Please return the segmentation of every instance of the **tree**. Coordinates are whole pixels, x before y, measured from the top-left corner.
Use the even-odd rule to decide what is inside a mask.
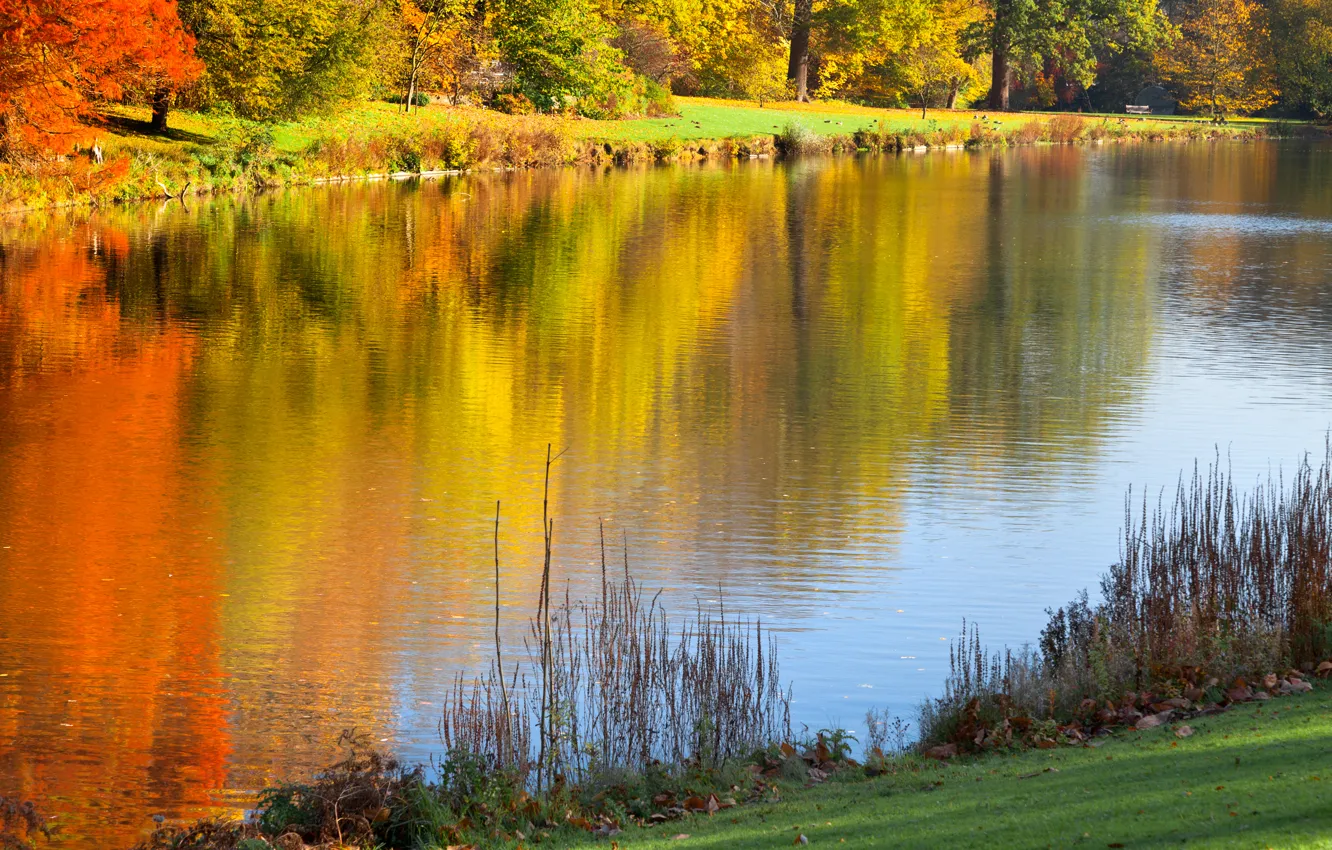
[[[496,25],[496,40],[501,56],[513,69],[515,87],[539,108],[546,111],[562,109],[570,98],[577,101],[581,112],[603,118],[596,104],[608,104],[612,113],[619,99],[632,97],[633,75],[619,62],[619,52],[609,42],[615,32],[586,0],[506,0],[498,13]]]
[[[810,54],[810,39],[813,14],[813,0],[794,0],[787,77],[794,85],[796,100],[801,101],[808,101],[808,78]]]
[[[899,54],[897,62],[904,85],[919,98],[923,119],[931,102],[946,93],[947,107],[952,108],[959,90],[974,81],[977,75],[973,67],[963,56],[962,32],[980,18],[975,5],[967,0],[941,0],[931,8],[927,21],[913,44]]]
[[[416,96],[425,80],[447,84],[456,104],[469,80],[480,72],[486,58],[486,8],[484,3],[476,3],[472,0],[399,0],[398,5],[398,25],[401,29],[401,44],[397,46],[404,58],[401,72],[402,102],[407,113],[416,107]]]
[[[206,67],[201,94],[204,102],[225,103],[242,117],[253,119],[287,118],[328,108],[336,102],[363,93],[372,70],[370,55],[382,45],[381,25],[388,8],[381,0],[181,0],[181,18],[197,40],[196,50]]]
[[[749,50],[737,51],[734,57],[735,69],[740,82],[740,90],[745,98],[753,101],[761,108],[768,102],[781,100],[790,96],[789,81],[785,73],[786,69],[779,46],[776,50],[765,44],[749,44]]]
[[[1275,79],[1270,67],[1270,36],[1264,11],[1255,0],[1199,0],[1180,25],[1180,37],[1173,46],[1159,53],[1158,64],[1166,81],[1174,86],[1181,96],[1180,105],[1187,109],[1201,111],[1220,122],[1229,114],[1258,111],[1274,103],[1277,95]]]
[[[893,63],[893,58],[908,47],[919,42],[930,22],[932,3],[927,0],[822,0],[813,8],[811,29],[817,45],[818,70],[817,95],[830,96],[842,93],[860,93],[874,86],[872,80],[883,76]]]
[[[1306,106],[1321,117],[1332,115],[1332,0],[1275,0],[1272,6],[1272,43],[1281,47],[1276,51],[1275,66],[1281,91],[1298,105]]]
[[[193,55],[193,40],[184,32],[173,0],[0,0],[0,155],[12,155],[20,148],[35,148],[66,153],[90,134],[86,122],[96,99],[118,99],[128,94],[171,89],[189,82],[201,70]]]
[[[992,81],[988,105],[991,110],[1008,110],[1013,67],[1018,62],[1041,68],[1053,62],[1065,78],[1085,89],[1095,81],[1097,65],[1105,53],[1114,54],[1131,49],[1154,49],[1169,31],[1169,24],[1158,7],[1157,0],[990,0],[983,19],[970,28],[968,35],[974,45],[986,48],[991,55]]]
[[[906,51],[901,61],[905,82],[919,100],[922,120],[926,117],[928,106],[951,88],[955,90],[963,80],[974,76],[974,69],[945,43],[931,40],[914,46]]]

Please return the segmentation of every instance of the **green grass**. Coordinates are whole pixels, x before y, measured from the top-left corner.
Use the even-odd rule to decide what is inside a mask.
[[[1332,693],[1325,687],[1310,695],[1249,704],[1219,716],[1190,721],[1194,735],[1178,739],[1168,727],[1141,733],[1120,733],[1100,746],[993,756],[919,768],[873,779],[847,776],[813,789],[788,789],[782,802],[756,804],[645,829],[630,829],[617,838],[623,850],[739,850],[788,847],[805,834],[810,846],[932,848],[1143,847],[1332,848]]]
[[[880,122],[892,133],[927,132],[937,128],[956,126],[970,127],[978,116],[985,116],[992,125],[1010,129],[1035,120],[1048,120],[1055,112],[990,113],[985,110],[930,110],[923,120],[918,110],[877,109],[838,102],[818,102],[803,104],[788,102],[769,104],[762,108],[750,102],[677,97],[680,117],[615,121],[581,121],[576,124],[576,135],[586,138],[633,141],[653,141],[674,136],[686,140],[776,133],[792,122],[800,123],[817,133],[828,135],[849,134],[860,128],[878,129]],[[1150,118],[1144,121],[1120,115],[1086,115],[1088,119],[1130,120],[1135,130],[1159,129],[1181,122],[1207,121],[1197,117]],[[1230,123],[1241,126],[1264,123],[1263,119],[1243,119]]]

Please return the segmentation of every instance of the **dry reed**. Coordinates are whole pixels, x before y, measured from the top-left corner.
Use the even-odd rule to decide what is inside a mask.
[[[1101,580],[1102,602],[1092,606],[1085,592],[1066,607],[1051,611],[1038,648],[992,654],[983,649],[973,626],[950,651],[950,671],[943,696],[922,706],[921,727],[925,741],[951,740],[979,713],[992,715],[984,723],[1019,715],[1067,720],[1086,707],[1083,700],[1123,700],[1124,695],[1151,690],[1201,691],[1201,686],[1247,676],[1255,678],[1294,666],[1309,670],[1332,655],[1332,440],[1329,436],[1321,465],[1314,467],[1307,455],[1288,480],[1279,474],[1246,493],[1219,460],[1180,483],[1173,501],[1150,511],[1144,498],[1136,516],[1130,492],[1121,557]]]
[[[527,658],[503,673],[500,641],[496,632],[496,660],[476,679],[456,678],[439,728],[449,754],[466,754],[543,789],[560,782],[583,784],[613,772],[642,773],[655,764],[715,767],[790,738],[789,694],[781,688],[775,643],[759,622],[727,617],[722,606],[714,613],[697,605],[692,617],[675,626],[656,593],[650,597],[630,575],[626,545],[621,579],[608,576],[603,528],[600,594],[589,601],[573,601],[567,588],[562,601],[552,602],[554,521],[549,514],[549,475],[556,457],[548,451],[543,509],[544,551],[537,611],[528,624]]]

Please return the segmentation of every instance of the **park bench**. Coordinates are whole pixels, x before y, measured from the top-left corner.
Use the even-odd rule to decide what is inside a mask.
[[[1139,105],[1129,104],[1124,107],[1127,114],[1151,114],[1151,107],[1147,105]]]

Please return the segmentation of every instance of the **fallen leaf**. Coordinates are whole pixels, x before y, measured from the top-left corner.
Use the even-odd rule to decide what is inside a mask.
[[[1191,736],[1194,730],[1189,725],[1183,725],[1175,729],[1174,733],[1177,737],[1184,738]]]
[[[782,743],[780,746],[780,750],[783,756],[788,758],[796,754],[796,750],[790,743]]]
[[[673,836],[671,840],[684,840],[689,838],[691,836],[688,834],[682,834],[684,833]]]
[[[1036,748],[1044,750],[1054,749],[1058,747],[1058,743],[1052,740],[1043,738],[1036,742]]]
[[[707,801],[703,798],[697,795],[686,798],[680,805],[687,811],[705,811],[707,808]]]
[[[793,842],[793,845],[807,845],[809,842],[808,838],[803,834],[798,834]]]

